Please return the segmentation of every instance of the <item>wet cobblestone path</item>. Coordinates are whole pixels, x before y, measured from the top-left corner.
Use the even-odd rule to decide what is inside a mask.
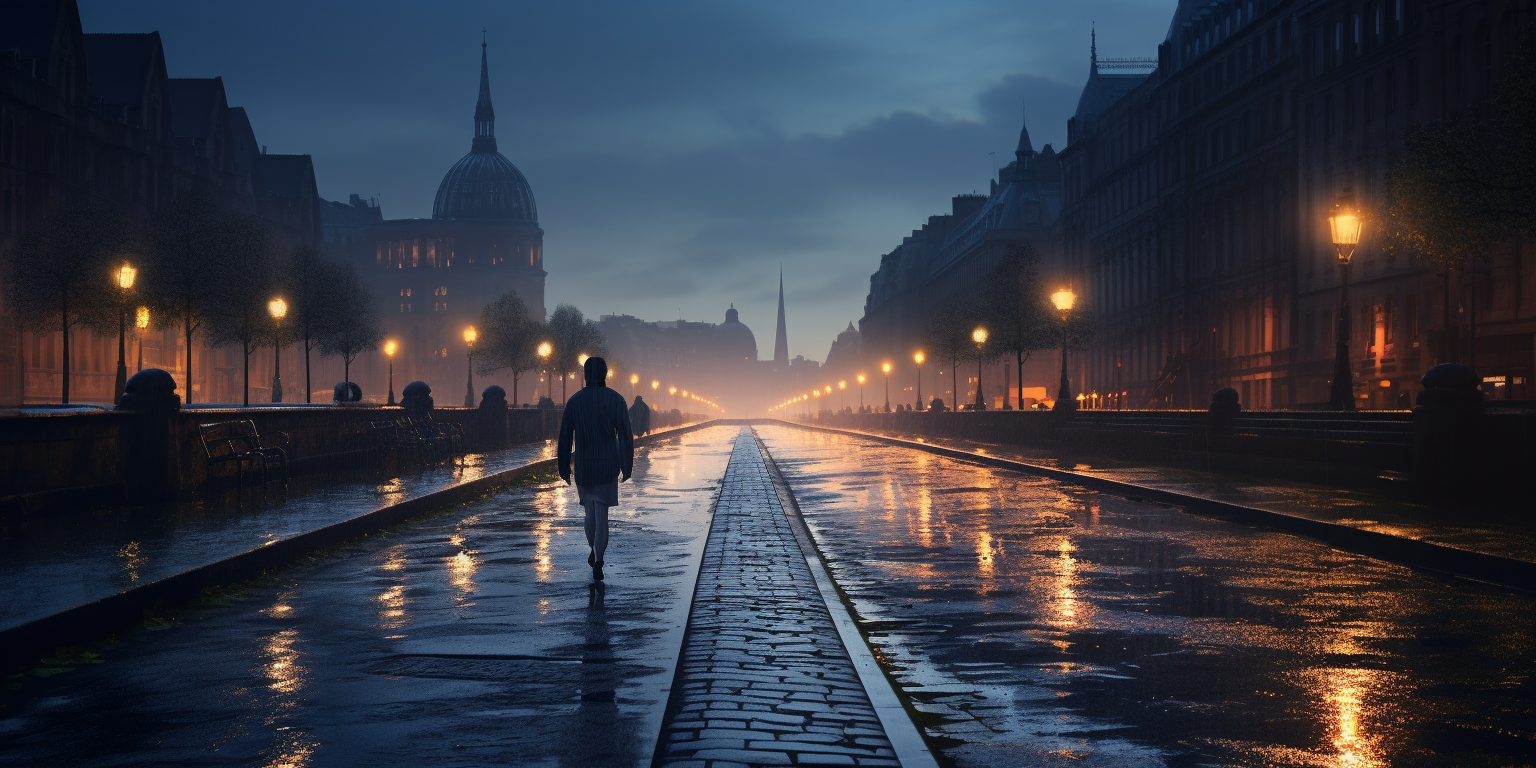
[[[750,429],[737,436],[709,533],[659,758],[663,766],[806,765],[899,765],[834,625],[775,492],[767,467]]]
[[[1283,534],[1194,516],[1175,508],[853,438],[759,425],[758,433],[793,490],[802,517],[882,665],[913,705],[939,760],[958,766],[1210,766],[1376,768],[1407,766],[1529,766],[1536,751],[1536,603],[1531,596],[1416,571]]]

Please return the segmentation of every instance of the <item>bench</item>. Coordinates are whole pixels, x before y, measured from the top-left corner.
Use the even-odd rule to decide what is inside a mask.
[[[281,432],[269,433],[267,437],[277,436],[280,445],[266,445],[252,420],[242,420],[199,425],[199,437],[210,467],[225,463],[235,463],[237,470],[238,483],[243,489],[243,476],[247,462],[254,466],[260,463],[263,485],[267,480],[267,472],[270,461],[275,458],[280,462],[285,483],[288,478],[288,457],[286,448],[289,443],[288,435]]]

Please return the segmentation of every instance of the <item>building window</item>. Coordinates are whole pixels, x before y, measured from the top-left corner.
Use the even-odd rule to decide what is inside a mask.
[[[434,311],[443,312],[448,311],[448,304],[446,301],[434,302]]]
[[[409,303],[400,303],[400,313],[408,313],[412,311],[412,305]]]
[[[400,297],[412,297],[412,288],[402,288],[399,293]]]

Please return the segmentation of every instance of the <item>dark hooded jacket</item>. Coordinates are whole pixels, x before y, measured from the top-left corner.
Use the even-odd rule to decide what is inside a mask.
[[[633,435],[628,410],[622,395],[605,385],[590,383],[567,401],[562,419],[557,450],[558,469],[562,478],[570,478],[573,456],[575,464],[575,481],[576,485],[592,487],[612,482],[621,475],[626,479],[632,474],[633,456]]]
[[[629,410],[630,420],[634,436],[643,436],[649,432],[650,408],[638,395]]]

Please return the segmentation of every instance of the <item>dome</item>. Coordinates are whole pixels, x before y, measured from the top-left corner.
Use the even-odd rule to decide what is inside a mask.
[[[445,174],[436,196],[433,219],[482,219],[538,222],[534,197],[526,178],[507,158],[494,150],[480,152],[478,147],[459,161]]]
[[[490,93],[486,47],[483,41],[479,92],[474,119],[475,128],[471,152],[458,161],[444,176],[435,198],[433,219],[464,219],[538,222],[533,194],[525,177],[509,160],[498,152],[494,129],[495,116]]]
[[[732,359],[757,360],[757,349],[754,334],[747,326],[739,322],[737,311],[732,307],[726,312],[726,321],[715,327],[713,335],[714,347],[720,356]]]

